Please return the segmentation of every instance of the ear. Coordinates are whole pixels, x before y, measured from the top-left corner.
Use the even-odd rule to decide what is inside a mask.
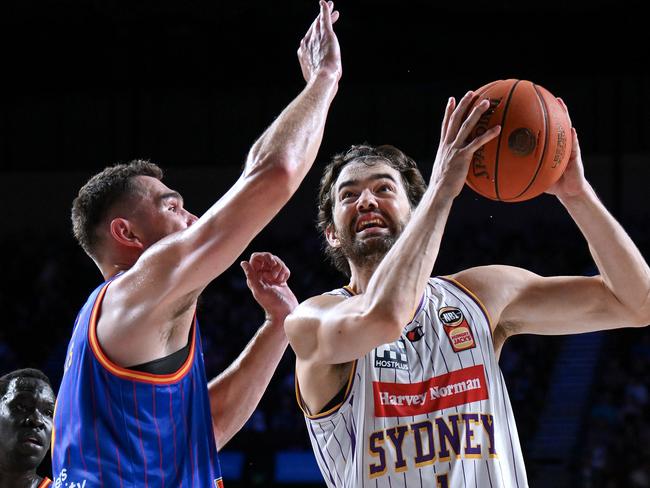
[[[134,234],[131,224],[127,219],[121,218],[114,218],[110,224],[110,233],[112,238],[121,245],[128,247],[142,249],[143,245],[138,236]]]
[[[326,227],[325,232],[325,236],[329,245],[334,248],[338,248],[341,244],[333,225],[331,224]]]

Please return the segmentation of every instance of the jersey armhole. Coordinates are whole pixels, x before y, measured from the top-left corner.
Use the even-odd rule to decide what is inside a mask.
[[[121,379],[157,385],[167,385],[177,383],[190,372],[193,363],[195,354],[197,330],[196,315],[194,315],[193,321],[191,327],[191,336],[190,349],[187,357],[184,363],[176,372],[169,374],[155,374],[142,372],[122,367],[111,361],[106,355],[100,345],[97,335],[97,321],[102,302],[107,289],[112,281],[108,281],[105,285],[99,292],[93,305],[88,325],[87,338],[92,354],[99,364],[112,375]]]
[[[345,404],[349,397],[351,392],[355,374],[357,369],[358,359],[353,362],[345,388],[345,393],[341,402],[335,405],[329,409],[320,413],[313,415],[311,413],[303,400],[300,390],[297,372],[295,375],[295,382],[296,400],[305,417],[310,420],[318,420],[324,418],[333,414],[340,410],[341,407]],[[334,398],[340,394],[337,393]]]
[[[490,316],[485,306],[477,296],[470,290],[458,281],[448,276],[439,276],[438,278],[449,283],[453,285],[460,290],[472,300],[478,307],[481,311],[485,317],[487,321],[490,333],[490,337],[494,340],[494,330],[492,321]]]

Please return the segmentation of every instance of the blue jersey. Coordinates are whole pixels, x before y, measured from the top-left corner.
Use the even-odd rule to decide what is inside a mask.
[[[214,437],[198,323],[194,321],[188,358],[177,372],[163,376],[125,369],[113,363],[103,352],[97,340],[96,324],[103,297],[110,281],[98,287],[90,296],[77,318],[68,348],[63,377],[56,403],[52,441],[53,486],[64,488],[137,488],[222,487],[221,474]]]

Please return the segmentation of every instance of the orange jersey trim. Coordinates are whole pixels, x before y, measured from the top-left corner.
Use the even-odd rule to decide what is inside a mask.
[[[49,478],[45,477],[38,486],[37,488],[45,488],[51,486],[52,482]]]
[[[302,399],[299,386],[297,373],[296,375],[295,382],[296,400],[305,417],[311,420],[322,418],[331,415],[341,408],[342,405],[347,401],[352,385],[357,366],[358,360],[355,360],[351,367],[343,400],[338,404],[326,411],[315,415],[308,413]]]
[[[51,439],[51,445],[50,454],[52,460],[53,458],[54,450],[56,435],[56,431],[55,424],[56,423],[52,422]],[[54,410],[52,418],[54,419],[56,416],[57,407],[58,401],[58,397],[55,401],[55,403]]]
[[[175,373],[160,375],[130,370],[122,367],[111,361],[105,354],[101,348],[96,334],[97,320],[103,299],[106,291],[111,282],[109,282],[101,289],[93,306],[90,321],[88,328],[88,337],[91,349],[99,363],[114,376],[127,380],[132,380],[140,382],[159,385],[172,384],[177,382],[183,378],[190,370],[193,362],[195,352],[196,330],[194,330],[191,336],[191,344],[188,356],[184,364]],[[196,328],[196,316],[192,327]]]

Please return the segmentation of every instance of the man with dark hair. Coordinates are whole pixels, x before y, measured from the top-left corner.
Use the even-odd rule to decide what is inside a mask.
[[[498,125],[473,139],[469,136],[491,104],[486,99],[466,115],[477,96],[469,91],[458,104],[450,97],[442,124],[441,138],[428,189],[424,193],[421,179],[413,176],[415,165],[397,150],[362,146],[336,157],[325,172],[320,191],[319,222],[336,265],[351,278],[348,286],[305,301],[286,319],[285,330],[296,355],[296,389],[317,461],[328,487],[424,486],[442,488],[469,486],[503,488],[528,486],[514,418],[497,358],[505,340],[516,333],[565,334],[624,327],[636,327],[650,324],[650,269],[631,239],[601,204],[585,178],[576,132],[572,129],[572,150],[565,174],[548,192],[557,196],[585,236],[601,274],[597,276],[542,277],[520,268],[495,265],[467,269],[449,277],[430,278],[452,203],[462,189],[475,150],[501,134]]]
[[[15,371],[0,377],[0,488],[44,488],[51,485],[49,478],[42,478],[35,472],[49,450],[50,445],[55,396],[48,377],[39,370],[28,368]]]
[[[250,149],[243,173],[230,190],[199,218],[185,209],[182,195],[163,184],[159,167],[141,160],[108,168],[88,181],[73,204],[72,220],[75,236],[100,269],[106,281],[93,292],[79,314],[68,349],[54,422],[53,464],[54,482],[63,486],[180,487],[222,487],[217,453],[241,427],[256,407],[287,345],[282,325],[285,317],[295,305],[295,298],[286,285],[289,274],[282,261],[268,254],[255,254],[242,265],[255,298],[265,309],[267,320],[233,365],[207,385],[195,311],[198,295],[215,278],[225,271],[290,198],[315,160],[329,107],[336,93],[341,72],[340,50],[332,25],[338,17],[331,2],[320,1],[320,13],[302,40],[298,55],[306,86]]]
[[[334,197],[332,189],[341,170],[347,165],[353,162],[371,166],[380,161],[399,172],[411,208],[415,208],[426,190],[426,184],[414,160],[392,145],[385,145],[374,147],[364,144],[352,146],[347,152],[335,155],[325,170],[321,181],[318,199],[318,229],[324,234],[332,223],[334,202]],[[381,259],[394,243],[396,235],[386,235],[372,241],[374,247],[379,246],[374,253],[359,249],[350,242],[346,248],[352,256],[361,252],[364,260]],[[326,246],[325,252],[338,270],[350,278],[350,269],[346,255],[342,247]]]

